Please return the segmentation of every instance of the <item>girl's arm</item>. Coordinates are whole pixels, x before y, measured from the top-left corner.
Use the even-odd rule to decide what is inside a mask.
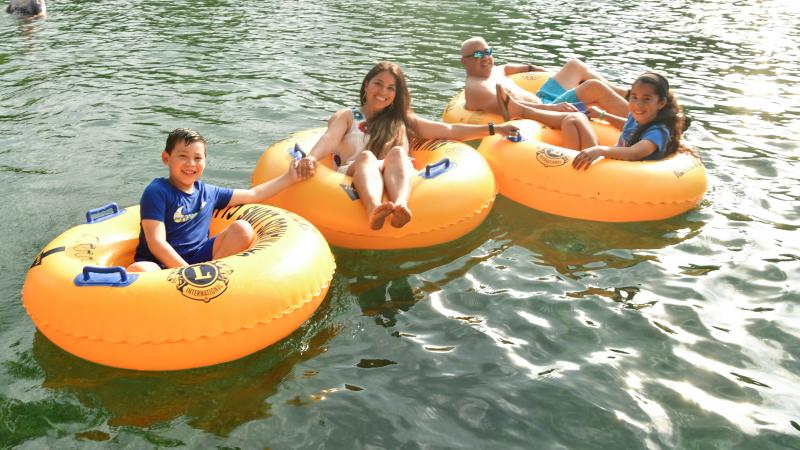
[[[481,138],[490,135],[490,129],[488,125],[456,124],[451,124],[440,122],[430,121],[414,114],[412,114],[409,119],[408,127],[418,136],[424,139],[447,139],[463,141]],[[493,125],[494,132],[505,136],[514,135],[518,132],[518,127],[509,123]]]
[[[588,109],[587,117],[592,118],[596,118],[596,119],[608,121],[611,125],[620,130],[622,130],[626,121],[627,121],[627,117],[622,117],[611,114],[597,107],[592,107]]]
[[[349,109],[344,108],[338,111],[328,120],[328,127],[323,135],[309,152],[307,156],[301,159],[297,167],[298,173],[301,181],[314,175],[317,166],[317,162],[331,154],[343,139],[345,134],[352,124],[352,114]]]
[[[188,263],[180,256],[166,239],[165,225],[161,221],[149,219],[141,219],[141,226],[146,239],[148,249],[160,262],[168,268],[172,268],[188,266]]]
[[[572,163],[573,168],[578,169],[588,169],[595,160],[602,156],[614,159],[632,161],[638,161],[643,159],[653,153],[657,149],[657,145],[651,141],[647,140],[642,140],[629,147],[619,147],[597,146],[585,149],[579,152]]]

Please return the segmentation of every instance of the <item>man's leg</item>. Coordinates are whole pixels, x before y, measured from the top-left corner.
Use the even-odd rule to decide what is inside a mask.
[[[621,88],[614,85],[602,75],[578,59],[569,59],[553,77],[565,90],[576,88],[583,82],[589,80],[598,80],[609,87],[612,91],[618,94],[619,96],[624,97],[626,93],[626,89]]]
[[[588,105],[598,104],[602,108],[614,115],[621,117],[626,117],[628,113],[628,103],[625,98],[619,95],[606,84],[597,79],[592,79],[584,82],[575,89],[575,94],[578,99]]]

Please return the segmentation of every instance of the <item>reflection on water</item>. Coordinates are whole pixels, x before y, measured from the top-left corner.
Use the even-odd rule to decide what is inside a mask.
[[[600,0],[579,5],[531,0],[485,3],[407,1],[384,3],[240,1],[51,2],[47,20],[27,21],[0,16],[0,170],[3,249],[0,266],[0,446],[71,448],[95,444],[125,447],[430,448],[584,448],[800,448],[800,324],[797,307],[800,266],[800,175],[796,130],[800,128],[800,7],[793,0],[771,0],[749,4],[732,2]],[[217,367],[177,373],[141,374],[100,367],[71,357],[39,336],[21,306],[19,294],[28,264],[47,241],[81,220],[82,211],[113,201],[135,204],[148,180],[164,171],[158,158],[166,131],[182,125],[199,129],[210,141],[206,182],[243,188],[262,149],[292,132],[323,125],[334,110],[356,104],[360,79],[378,59],[397,61],[407,74],[416,112],[433,119],[464,83],[457,48],[471,35],[483,35],[493,45],[497,62],[527,62],[552,67],[579,56],[623,86],[648,68],[666,74],[694,122],[685,137],[702,154],[710,185],[700,208],[666,221],[628,224],[597,224],[538,213],[500,197],[484,225],[456,242],[426,249],[377,253],[334,249],[338,270],[327,299],[313,319],[286,341],[242,360]]]
[[[279,344],[237,361],[212,367],[174,372],[137,372],[100,366],[75,357],[58,348],[39,333],[34,338],[33,353],[36,363],[32,360],[12,366],[18,374],[36,378],[43,376],[42,388],[72,393],[86,408],[106,412],[106,427],[136,427],[147,428],[181,417],[191,426],[221,436],[226,436],[237,427],[247,422],[270,417],[270,399],[277,391],[280,385],[295,376],[312,377],[316,375],[312,370],[300,375],[292,374],[296,365],[324,353],[330,341],[337,334],[337,325],[325,325],[318,319],[332,313],[333,307],[326,302],[315,315],[317,321],[306,325]],[[107,440],[111,437],[105,431],[90,430],[88,440]],[[87,420],[91,418],[79,415],[70,420]]]
[[[580,278],[582,272],[608,268],[623,269],[648,260],[657,260],[657,256],[647,250],[656,250],[674,245],[697,236],[703,228],[703,222],[697,219],[696,211],[667,220],[652,222],[615,224],[575,220],[534,211],[513,202],[500,200],[494,211],[501,226],[495,239],[507,240],[508,246],[520,246],[526,248],[538,257],[540,264],[554,268],[567,277]]]

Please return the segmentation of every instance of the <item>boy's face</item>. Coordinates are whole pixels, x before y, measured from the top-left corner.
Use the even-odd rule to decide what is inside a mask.
[[[181,141],[176,143],[171,153],[162,152],[162,161],[168,167],[170,183],[177,188],[185,192],[190,192],[195,181],[200,178],[204,170],[206,162],[206,152],[204,144],[198,141],[187,144]]]

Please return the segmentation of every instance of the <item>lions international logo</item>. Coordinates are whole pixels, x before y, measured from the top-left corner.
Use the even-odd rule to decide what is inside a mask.
[[[563,153],[559,149],[552,147],[546,147],[548,148],[541,149],[536,152],[536,158],[540,163],[546,167],[555,167],[560,166],[566,164],[569,158]]]
[[[224,264],[218,261],[211,261],[209,262],[192,265],[172,272],[168,277],[168,281],[174,283],[182,295],[193,300],[202,301],[206,303],[221,295],[226,291],[228,283],[228,279],[233,270]]]

